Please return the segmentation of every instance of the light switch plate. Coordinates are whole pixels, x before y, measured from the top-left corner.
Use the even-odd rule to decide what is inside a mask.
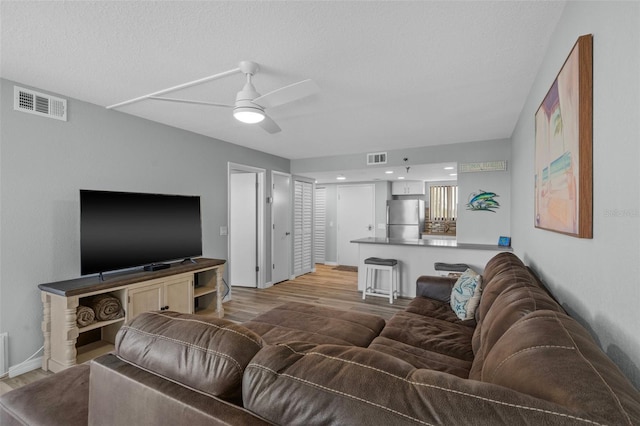
[[[228,227],[226,226],[220,226],[220,235],[223,236],[227,236],[228,234]]]

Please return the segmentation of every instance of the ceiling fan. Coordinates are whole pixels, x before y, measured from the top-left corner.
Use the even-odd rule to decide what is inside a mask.
[[[251,61],[240,61],[238,68],[234,69],[159,91],[106,107],[108,109],[113,109],[148,99],[220,107],[233,109],[233,114],[236,119],[244,123],[257,124],[269,133],[276,133],[282,131],[276,122],[266,114],[265,110],[283,105],[303,98],[319,92],[319,88],[316,83],[309,79],[298,82],[275,90],[263,95],[258,94],[252,82],[252,78],[259,69],[259,65]],[[240,72],[246,75],[246,83],[236,96],[235,104],[225,104],[203,101],[164,97],[167,93],[193,86],[234,74]]]

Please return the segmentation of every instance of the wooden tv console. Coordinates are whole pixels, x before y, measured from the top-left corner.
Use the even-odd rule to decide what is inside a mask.
[[[142,312],[153,310],[166,310],[207,315],[214,315],[221,318],[225,315],[222,303],[223,293],[223,276],[225,260],[200,258],[193,263],[173,263],[169,268],[155,271],[147,271],[139,270],[105,274],[102,281],[98,276],[86,277],[43,284],[39,284],[43,306],[43,318],[42,327],[44,338],[43,370],[57,372],[114,350],[115,335],[122,325]],[[85,327],[78,327],[76,314],[78,306],[83,304],[83,299],[101,294],[109,294],[119,299],[125,311],[125,316],[116,320],[96,322]]]

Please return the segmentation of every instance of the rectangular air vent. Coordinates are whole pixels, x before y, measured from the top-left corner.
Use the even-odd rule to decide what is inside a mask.
[[[367,156],[367,165],[371,165],[386,164],[387,162],[387,153],[385,152],[379,152],[377,153],[368,153]]]
[[[64,121],[67,121],[67,100],[16,86],[14,86],[14,110],[20,111]]]
[[[505,160],[503,161],[480,162],[470,163],[459,163],[458,168],[458,173],[486,172],[493,171],[507,171],[507,161]]]

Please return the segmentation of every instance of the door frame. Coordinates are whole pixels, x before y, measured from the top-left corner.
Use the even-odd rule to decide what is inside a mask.
[[[372,201],[371,210],[373,218],[373,234],[375,237],[376,217],[376,185],[373,183],[367,183],[359,184],[345,184],[337,185],[336,192],[336,223],[337,227],[336,240],[336,262],[340,265],[340,242],[341,240],[340,235],[342,227],[341,218],[339,212],[338,204],[340,199],[340,188],[349,187],[368,187],[372,189]]]
[[[257,275],[257,288],[265,288],[265,253],[266,249],[265,244],[265,233],[264,229],[265,217],[265,193],[264,186],[266,169],[230,162],[228,162],[227,189],[227,229],[232,215],[231,208],[231,182],[230,175],[234,173],[241,173],[245,172],[256,173],[257,177],[257,185],[256,192],[257,196],[256,209],[257,225],[256,229],[257,249],[257,264],[258,268]],[[231,254],[232,234],[227,239],[227,255]],[[229,286],[229,298],[231,298],[231,286]],[[230,267],[227,270],[230,276]],[[229,275],[229,283],[232,279]]]
[[[292,195],[293,185],[293,178],[291,174],[272,170],[271,173],[271,226],[271,262],[273,265],[273,259],[275,251],[275,221],[273,211],[274,189],[275,191],[274,182],[274,176],[277,175],[289,178],[289,188],[287,192],[288,224],[290,234],[289,243],[287,246],[288,251],[287,262],[287,279],[291,279],[292,273],[293,239],[293,231],[292,233],[293,221]],[[273,285],[273,275],[267,286]]]

